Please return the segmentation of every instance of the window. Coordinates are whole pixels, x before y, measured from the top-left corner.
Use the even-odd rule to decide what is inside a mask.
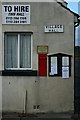
[[[4,52],[5,50],[4,56],[5,54],[5,68],[8,69],[31,69],[32,65],[32,61],[31,63],[32,57],[32,46],[31,33],[5,33],[5,45],[4,50],[5,48]]]

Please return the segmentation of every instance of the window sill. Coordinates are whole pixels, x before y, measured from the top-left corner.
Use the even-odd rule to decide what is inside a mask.
[[[37,76],[37,70],[2,70],[0,75],[3,76]]]

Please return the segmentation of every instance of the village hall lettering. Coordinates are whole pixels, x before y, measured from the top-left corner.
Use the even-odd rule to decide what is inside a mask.
[[[30,24],[30,5],[2,5],[2,15],[3,21],[2,19],[2,24]]]

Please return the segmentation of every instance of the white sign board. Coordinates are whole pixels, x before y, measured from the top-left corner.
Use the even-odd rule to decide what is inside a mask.
[[[45,26],[45,32],[50,32],[55,33],[58,32],[56,33],[60,32],[64,32],[63,27],[63,25],[51,25],[49,26]]]
[[[19,4],[21,5],[2,5],[2,24],[30,24],[30,5],[23,5]]]
[[[57,57],[51,57],[51,70],[50,75],[58,74],[57,73]]]
[[[62,57],[62,66],[69,66],[69,57]]]
[[[69,67],[62,67],[62,78],[69,78]]]

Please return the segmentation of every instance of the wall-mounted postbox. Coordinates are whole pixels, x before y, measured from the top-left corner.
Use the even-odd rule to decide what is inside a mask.
[[[47,60],[48,46],[46,45],[40,45],[38,46],[37,46],[38,60],[38,75],[41,76],[47,76]]]
[[[41,76],[47,76],[47,54],[38,54],[38,75]]]

